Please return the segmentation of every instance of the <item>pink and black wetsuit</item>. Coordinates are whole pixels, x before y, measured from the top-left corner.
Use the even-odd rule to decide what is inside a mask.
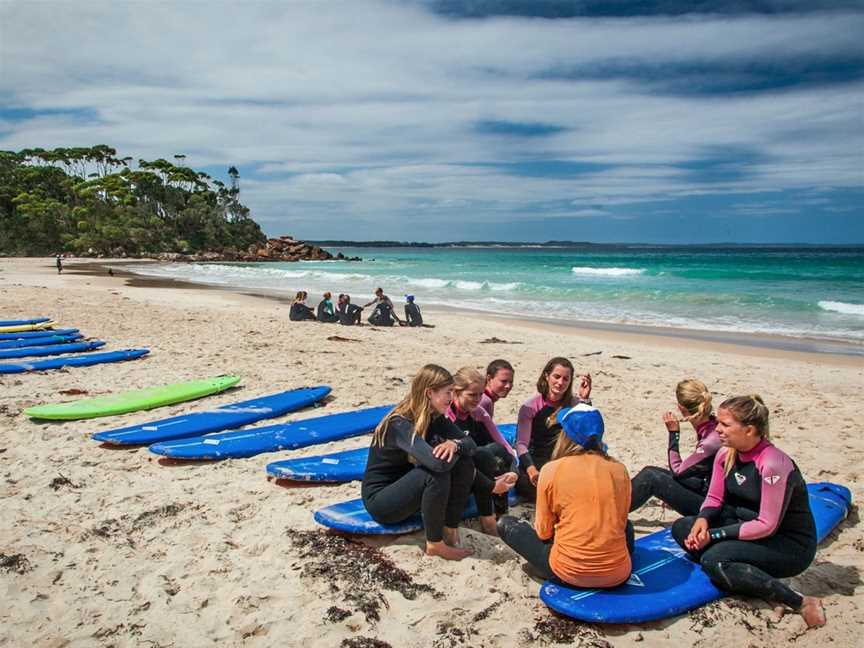
[[[494,419],[494,405],[500,397],[487,389],[484,389],[484,393],[481,397],[478,407],[482,408],[489,415],[490,419]]]
[[[517,468],[516,452],[501,434],[485,410],[478,406],[469,413],[461,409],[454,400],[444,415],[470,437],[477,447],[474,457],[476,467],[488,477],[493,479],[507,472],[516,472]]]
[[[751,451],[738,453],[727,475],[724,468],[727,452],[725,448],[717,452],[713,466],[709,492],[698,515],[679,519],[673,526],[672,535],[682,547],[695,521],[700,518],[708,521],[711,541],[702,551],[688,552],[703,568],[717,586],[725,591],[758,597],[799,609],[802,602],[801,596],[776,579],[794,576],[804,571],[814,559],[816,547],[816,531],[805,482],[798,468],[789,457],[766,440],[762,440]]]
[[[698,512],[707,493],[714,458],[721,445],[720,437],[716,430],[717,423],[716,418],[711,417],[696,428],[697,442],[694,452],[685,459],[681,458],[679,447],[680,431],[669,431],[668,458],[669,470],[649,465],[642,469],[632,480],[631,511],[635,511],[647,502],[652,496],[659,499],[682,515],[693,515]]]

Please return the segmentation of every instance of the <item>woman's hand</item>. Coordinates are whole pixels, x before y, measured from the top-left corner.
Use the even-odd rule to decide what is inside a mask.
[[[512,473],[506,473],[496,478],[492,493],[498,495],[508,492],[515,484],[517,479],[517,474],[510,472]]]
[[[539,471],[533,464],[526,469],[526,472],[531,484],[536,487],[539,477]]]
[[[456,454],[459,446],[454,440],[448,440],[436,445],[433,449],[433,456],[445,462],[449,463]]]
[[[663,415],[662,419],[666,427],[669,432],[680,432],[680,426],[676,415],[673,412],[669,411],[664,414]]]
[[[709,544],[710,540],[708,521],[703,518],[698,518],[692,527],[690,533],[684,542],[686,548],[691,551],[699,551]]]
[[[587,374],[580,376],[580,382],[578,390],[578,395],[579,399],[584,400],[588,400],[590,397],[592,386],[592,378],[590,374]]]

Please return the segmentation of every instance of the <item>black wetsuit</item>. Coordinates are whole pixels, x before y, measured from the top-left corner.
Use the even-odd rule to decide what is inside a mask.
[[[414,327],[421,327],[423,324],[423,320],[421,312],[418,305],[413,302],[409,302],[404,306],[405,317],[409,326]]]
[[[403,521],[418,511],[422,512],[427,541],[436,542],[443,540],[443,527],[457,528],[472,490],[478,495],[479,484],[475,485],[475,469],[472,457],[476,449],[474,442],[443,416],[437,416],[429,426],[425,440],[414,433],[413,423],[400,416],[394,416],[389,422],[382,446],[371,444],[361,488],[361,495],[366,509],[375,520],[383,524],[395,524]],[[433,456],[433,447],[446,440],[454,440],[459,447],[456,455],[448,463]]]
[[[289,314],[289,320],[294,321],[315,320],[316,318],[314,311],[309,307],[302,303],[298,302],[294,302],[291,306]]]
[[[339,322],[339,318],[336,314],[329,311],[328,306],[328,300],[325,299],[320,302],[317,308],[317,318],[318,322],[331,323]],[[329,304],[332,308],[332,301]]]
[[[358,325],[360,322],[362,312],[362,308],[353,304],[347,303],[349,304],[342,304],[337,310],[337,314],[339,321],[342,325]]]
[[[672,527],[673,538],[682,546],[696,520],[702,518],[708,521],[711,541],[702,551],[688,552],[692,559],[698,561],[717,587],[731,593],[738,593],[784,604],[794,609],[801,608],[802,597],[777,579],[798,575],[811,564],[816,552],[816,531],[805,482],[798,468],[791,459],[764,439],[750,452],[738,453],[728,476],[724,471],[726,450],[722,449],[716,455],[708,494],[699,515],[679,519]]]
[[[394,321],[392,307],[388,301],[379,301],[368,320],[370,324],[378,326],[394,326]]]

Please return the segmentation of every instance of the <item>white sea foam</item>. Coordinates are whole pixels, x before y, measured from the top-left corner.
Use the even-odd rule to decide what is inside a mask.
[[[646,271],[643,269],[630,268],[610,267],[605,268],[583,267],[571,267],[571,273],[578,275],[587,276],[617,277],[641,275]]]
[[[861,316],[864,316],[864,304],[856,304],[833,301],[821,301],[817,303],[823,310],[845,314]]]

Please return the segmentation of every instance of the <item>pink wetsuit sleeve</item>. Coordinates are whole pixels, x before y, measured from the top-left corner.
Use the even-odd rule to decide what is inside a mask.
[[[490,418],[494,417],[493,413],[494,411],[494,404],[492,400],[488,395],[484,393],[481,397],[480,401],[478,406],[484,410],[488,414]]]
[[[708,492],[706,498],[701,507],[700,512],[701,517],[703,510],[707,513],[706,509],[718,509],[722,507],[725,495],[725,478],[724,467],[726,452],[722,450],[717,452],[713,465],[711,478]]]
[[[774,447],[769,445],[756,461],[761,480],[761,494],[759,514],[756,519],[742,523],[737,537],[741,540],[755,540],[773,535],[779,526],[785,513],[785,508],[787,497],[788,476],[794,471],[794,464],[786,455]]]
[[[682,461],[679,454],[675,453],[678,457],[678,467],[672,466],[672,451],[670,451],[670,467],[676,475],[680,475],[692,467],[700,463],[717,452],[722,445],[719,435],[715,430],[699,441],[693,453]]]
[[[510,454],[516,456],[515,450],[510,445],[500,432],[494,422],[488,414],[482,407],[478,406],[471,414],[474,419],[482,424],[489,434],[493,441],[505,447]]]
[[[528,452],[528,447],[531,441],[533,420],[535,415],[539,411],[538,402],[541,398],[539,394],[524,403],[520,408],[517,421],[517,431],[516,450],[519,457]]]

